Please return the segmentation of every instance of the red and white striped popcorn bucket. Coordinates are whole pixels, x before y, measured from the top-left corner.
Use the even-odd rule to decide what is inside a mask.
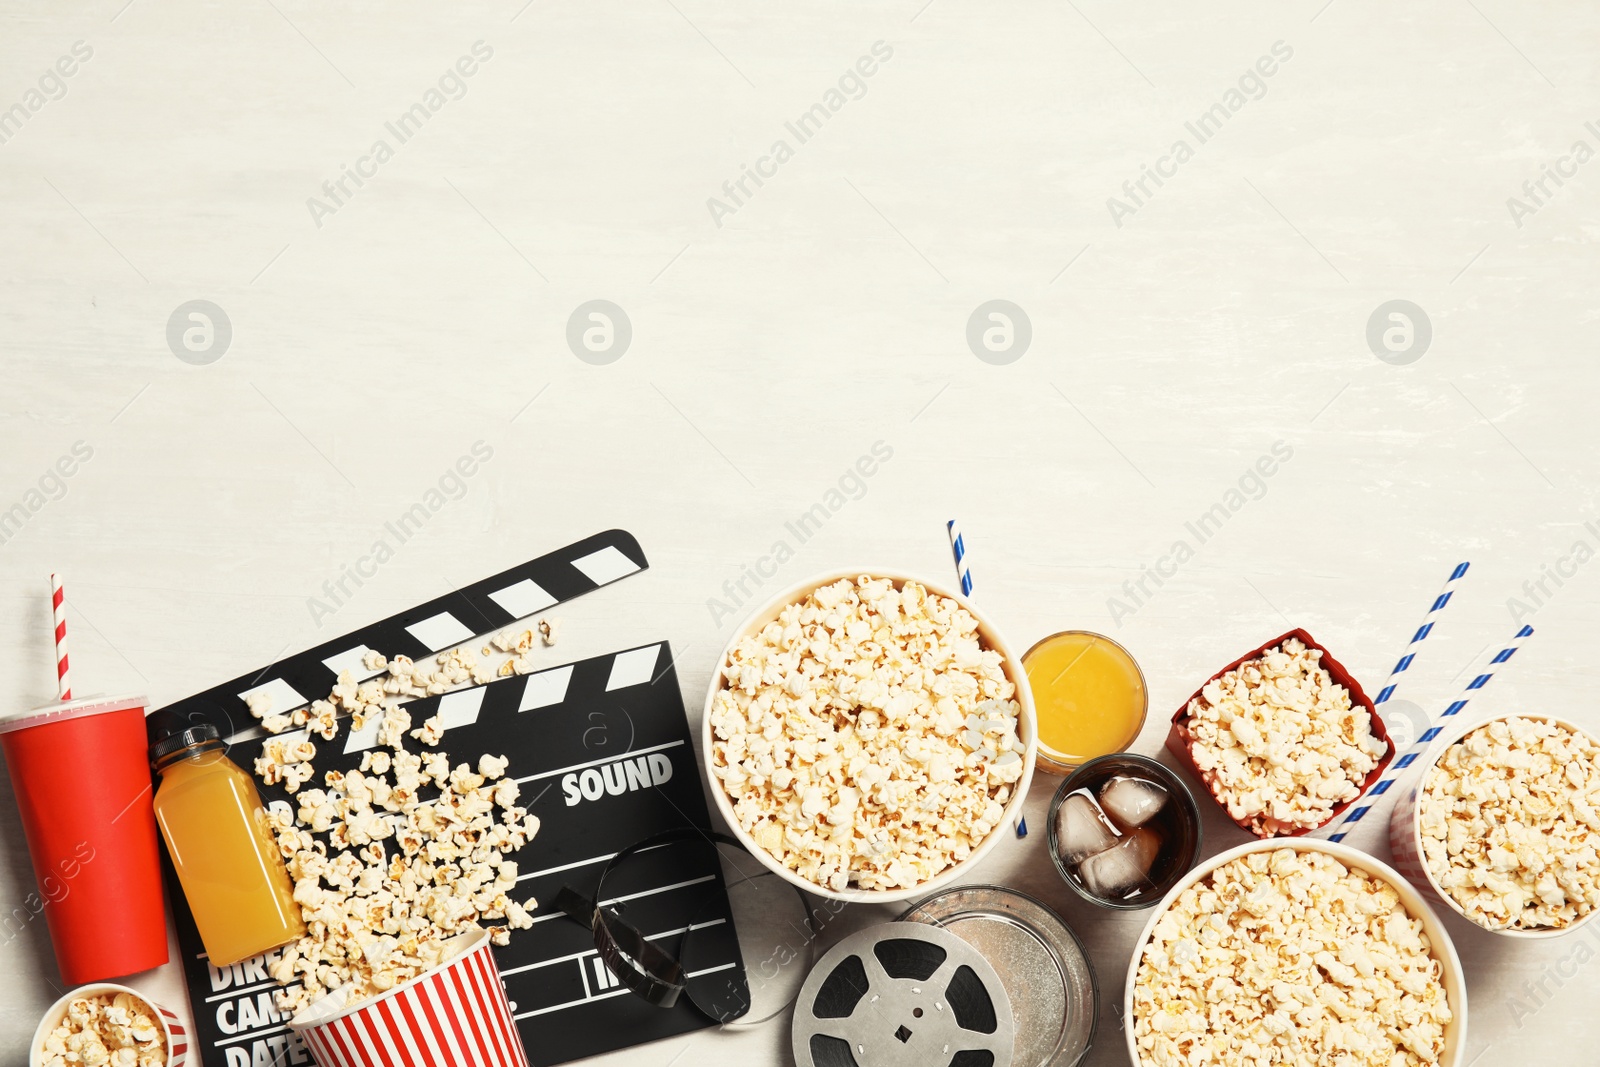
[[[156,1020],[161,1025],[167,1056],[164,1067],[183,1067],[187,1064],[190,1042],[185,1027],[177,1015],[132,988],[111,983],[94,983],[73,990],[61,998],[47,1010],[34,1036],[29,1059],[29,1067],[41,1067],[50,1060],[44,1050],[45,1041],[66,1017],[72,1002],[81,998],[114,997],[118,994],[129,994],[154,1011]]]
[[[347,1005],[343,991],[332,992],[304,1008],[287,1025],[303,1039],[319,1067],[529,1067],[494,960],[487,930],[474,930],[453,939],[452,946],[460,949],[439,965],[377,997]]]
[[[1487,719],[1456,727],[1452,732],[1437,739],[1425,758],[1410,772],[1405,789],[1398,796],[1390,815],[1389,836],[1393,864],[1412,884],[1456,914],[1493,934],[1524,940],[1556,938],[1569,934],[1595,917],[1600,911],[1593,911],[1562,928],[1498,928],[1485,926],[1470,914],[1452,897],[1442,889],[1427,866],[1422,838],[1420,794],[1431,772],[1449,749],[1470,734],[1496,720]],[[1588,733],[1569,720],[1549,715],[1519,712],[1515,717],[1550,723],[1580,734]]]

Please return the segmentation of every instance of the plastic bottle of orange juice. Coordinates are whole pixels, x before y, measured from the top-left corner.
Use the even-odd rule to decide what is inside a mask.
[[[306,930],[285,865],[252,778],[228,758],[215,725],[177,720],[170,724],[153,724],[156,738],[150,749],[151,762],[161,779],[153,801],[156,818],[211,965],[221,967],[252,957],[304,935]]]

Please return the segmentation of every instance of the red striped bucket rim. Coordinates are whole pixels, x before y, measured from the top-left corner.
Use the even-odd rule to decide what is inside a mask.
[[[376,997],[349,1004],[338,990],[310,1004],[289,1021],[290,1029],[300,1034],[321,1067],[527,1067],[528,1063],[496,968],[487,930],[475,930],[459,936],[462,946],[450,959]]]

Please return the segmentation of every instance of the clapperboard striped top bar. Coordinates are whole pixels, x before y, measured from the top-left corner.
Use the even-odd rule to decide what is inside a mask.
[[[198,712],[214,719],[218,711],[234,732],[253,723],[240,715],[246,698],[257,693],[270,697],[272,711],[281,715],[327,695],[344,669],[360,681],[382,672],[367,670],[362,661],[368,650],[420,659],[488,633],[649,567],[638,541],[626,531],[610,529],[386,619],[275,662],[259,670],[169,705],[168,710],[180,713]]]
[[[497,701],[507,709],[521,712],[559,705],[565,702],[576,664],[567,664],[511,679],[500,685],[479,686],[405,703],[415,720],[437,714],[446,731],[476,722],[487,704],[493,708]],[[652,645],[619,653],[611,658],[604,692],[652,682],[663,644]],[[377,746],[382,719],[374,715],[360,730],[347,730],[344,734],[343,753],[358,753]],[[282,735],[289,738],[309,737],[309,730],[302,730]],[[516,680],[523,683],[519,690]]]

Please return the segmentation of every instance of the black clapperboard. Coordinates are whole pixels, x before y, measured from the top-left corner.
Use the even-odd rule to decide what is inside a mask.
[[[457,765],[490,754],[509,758],[507,777],[518,780],[522,804],[542,821],[537,837],[509,858],[519,866],[514,900],[537,899],[533,928],[515,931],[495,955],[525,1047],[535,1065],[560,1064],[713,1025],[685,996],[670,1010],[651,1005],[624,988],[599,958],[590,932],[553,907],[557,892],[565,884],[591,897],[603,867],[617,852],[664,830],[710,826],[695,753],[668,643],[664,641],[406,703],[415,727],[437,713],[447,727],[439,747]],[[174,705],[169,710],[215,718],[222,726],[237,720],[246,692],[272,692],[274,713],[286,711],[328,694],[342,669],[361,679],[375,675],[360,664],[367,649],[421,659],[646,568],[638,543],[623,531],[608,531]],[[619,865],[605,883],[606,902],[661,947],[676,953],[691,926],[695,980],[713,979],[747,1003],[746,981],[720,864],[709,848],[670,846],[644,851]],[[210,966],[177,882],[168,877],[194,1023],[195,1051],[203,1067],[296,1067],[313,1061],[272,1003],[278,985],[266,972],[274,952],[220,970]],[[346,719],[333,742],[316,737],[316,787],[326,771],[358,768],[364,752],[376,747],[377,720],[354,732]],[[235,738],[228,754],[248,770],[268,739],[256,733]],[[267,806],[296,803],[292,794],[257,783]],[[431,749],[408,737],[406,749],[421,753]]]

